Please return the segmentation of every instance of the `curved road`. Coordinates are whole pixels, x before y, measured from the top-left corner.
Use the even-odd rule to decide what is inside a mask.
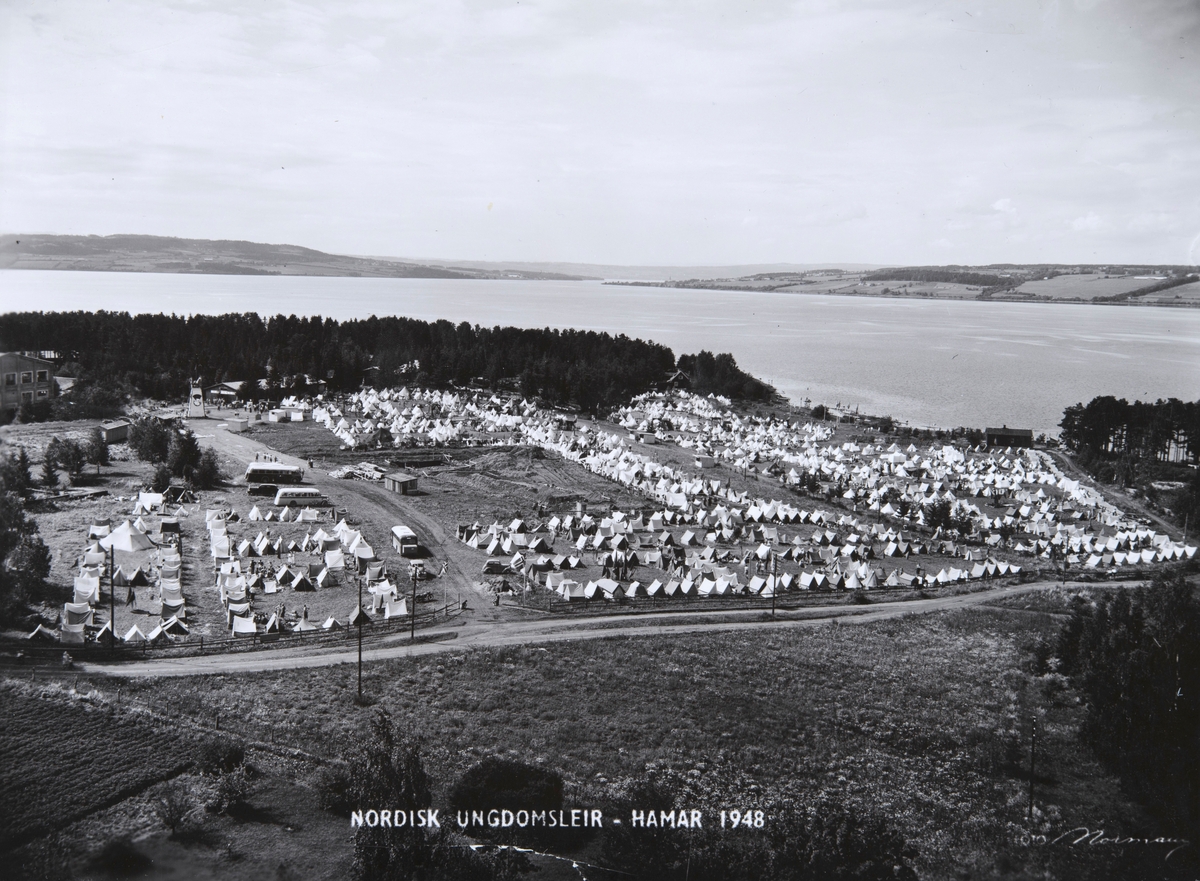
[[[1059,582],[1042,582],[953,596],[855,606],[824,606],[780,613],[775,621],[763,621],[764,610],[723,611],[691,613],[646,613],[626,618],[600,617],[567,621],[554,618],[474,624],[422,634],[425,641],[411,644],[405,636],[391,636],[363,651],[363,661],[377,661],[496,646],[524,645],[619,636],[648,636],[755,629],[813,627],[833,622],[852,624],[870,623],[891,618],[962,608],[1052,587]],[[357,662],[357,649],[303,654],[299,649],[164,659],[118,664],[77,664],[82,672],[128,677],[208,675],[320,667]],[[704,622],[704,618],[740,617],[752,620]],[[691,619],[683,623],[668,623],[681,617]]]

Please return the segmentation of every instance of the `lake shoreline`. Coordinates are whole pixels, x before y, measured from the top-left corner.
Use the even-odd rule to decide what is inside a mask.
[[[330,317],[339,320],[391,315],[485,326],[549,327],[620,334],[665,345],[675,353],[730,352],[744,371],[768,383],[787,399],[887,416],[918,427],[1009,426],[1055,434],[1065,408],[1100,395],[1146,400],[1172,397],[1194,399],[1200,373],[1200,313],[1189,310],[1069,308],[1070,304],[983,301],[674,289],[654,291],[597,282],[290,277],[19,270],[0,273],[0,299],[8,310],[146,312],[185,315],[244,313]],[[0,343],[15,349],[34,348],[9,339]]]

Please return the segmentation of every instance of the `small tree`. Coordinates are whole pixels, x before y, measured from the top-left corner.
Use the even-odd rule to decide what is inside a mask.
[[[131,425],[129,435],[129,445],[141,461],[154,462],[162,462],[167,459],[170,446],[170,432],[161,421],[148,415],[136,421]]]
[[[28,491],[32,483],[32,478],[30,472],[29,460],[24,447],[19,447],[17,453],[7,455],[0,462],[0,488],[24,496]]]
[[[99,426],[95,426],[91,433],[86,448],[86,454],[87,462],[96,466],[96,474],[100,475],[100,466],[109,464],[110,460],[108,445]]]
[[[59,480],[55,462],[48,454],[43,462],[40,476],[41,484],[48,489],[52,489],[58,486]]]
[[[151,483],[151,491],[161,493],[166,491],[170,486],[172,474],[169,466],[165,463],[160,463],[156,468]]]
[[[88,461],[87,453],[82,445],[69,438],[61,443],[57,459],[58,463],[67,472],[71,482],[75,484]]]
[[[216,452],[211,448],[205,448],[202,452],[194,477],[196,485],[202,489],[212,489],[220,483],[222,477]]]
[[[184,828],[191,814],[195,810],[196,804],[189,787],[181,781],[175,781],[167,786],[155,800],[153,805],[155,813],[159,819],[168,829],[173,837]]]
[[[171,434],[167,460],[171,473],[176,476],[191,480],[197,467],[200,463],[201,453],[198,442],[190,428]]]

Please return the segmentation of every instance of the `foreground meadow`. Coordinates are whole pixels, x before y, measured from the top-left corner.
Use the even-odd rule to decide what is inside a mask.
[[[561,772],[571,804],[611,804],[635,781],[653,777],[675,789],[680,803],[745,808],[831,799],[883,817],[919,850],[914,862],[922,878],[1019,877],[1028,871],[1051,877],[1141,877],[1149,858],[1157,874],[1162,856],[1056,846],[1027,847],[1028,748],[1031,719],[1039,720],[1035,823],[1043,833],[1083,826],[1144,835],[1154,827],[1076,740],[1083,709],[1060,677],[1031,674],[1033,648],[1057,626],[1049,616],[1021,611],[979,609],[869,625],[654,638],[624,638],[478,651],[369,666],[363,685],[375,706],[358,707],[353,665],[287,673],[123,683],[126,702],[173,717],[179,726],[219,727],[254,742],[301,750],[321,761],[338,756],[363,737],[373,715],[383,710],[402,728],[421,738],[438,805],[460,774],[486,755],[502,755]],[[315,787],[318,766],[294,772]],[[99,694],[116,686],[97,681]]]

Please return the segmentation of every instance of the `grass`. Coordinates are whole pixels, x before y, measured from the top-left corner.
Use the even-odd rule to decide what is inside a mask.
[[[87,700],[65,688],[52,685],[44,687],[10,681],[0,685],[0,755],[5,756],[0,771],[0,852],[129,796],[186,768],[191,763],[192,745],[179,732],[132,715],[114,713],[108,705]]]
[[[574,801],[603,801],[651,768],[686,787],[691,800],[714,805],[832,797],[882,814],[918,846],[920,871],[927,877],[955,877],[965,867],[991,874],[999,864],[1075,872],[1101,857],[1020,847],[1027,784],[1022,771],[1030,717],[1039,717],[1039,805],[1048,829],[1101,824],[1128,834],[1151,827],[1076,741],[1082,711],[1069,691],[1028,673],[1030,647],[1054,625],[1043,617],[979,609],[864,626],[644,639],[623,638],[479,651],[433,660],[393,661],[370,668],[364,687],[399,725],[423,734],[428,767],[443,789],[484,755],[501,754],[562,770]],[[216,712],[241,734],[322,754],[363,734],[371,712],[354,706],[354,667],[346,666],[309,671],[133,685],[137,699],[184,717],[209,718]]]

